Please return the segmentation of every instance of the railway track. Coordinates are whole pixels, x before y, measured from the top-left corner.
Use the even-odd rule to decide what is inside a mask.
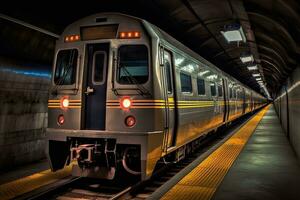
[[[138,200],[142,200],[147,198],[159,188],[162,186],[174,176],[190,164],[200,156],[214,147],[217,146],[220,141],[230,136],[252,116],[247,116],[239,120],[239,124],[235,123],[228,129],[228,128],[218,131],[208,137],[203,138],[196,149],[184,159],[176,163],[168,163],[170,164],[161,163],[159,168],[149,180],[136,183],[123,183],[126,181],[118,180],[117,182],[111,181],[104,181],[95,179],[79,178],[81,177],[74,178],[70,177],[63,181],[58,182],[47,187],[48,188],[43,188],[30,194],[24,195],[16,200],[27,199],[36,200],[41,199],[74,200],[78,199],[83,200],[83,199],[92,200],[104,200],[108,199],[113,200],[120,199],[127,200],[131,199]]]

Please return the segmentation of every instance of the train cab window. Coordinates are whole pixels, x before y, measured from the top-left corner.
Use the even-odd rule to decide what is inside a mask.
[[[147,82],[148,78],[149,71],[148,70],[148,51],[146,46],[144,45],[124,45],[119,48],[119,62],[117,76],[117,81],[121,84],[142,84]]]
[[[103,82],[103,77],[105,68],[106,58],[106,53],[102,51],[98,51],[97,53],[96,51],[93,57],[93,79],[94,83],[98,84]]]
[[[181,89],[181,93],[182,92],[192,93],[192,84],[191,75],[188,75],[184,73],[180,72]]]
[[[231,86],[229,89],[229,97],[230,99],[233,98],[233,90]]]
[[[205,83],[204,79],[202,79],[198,77],[197,79],[197,83],[198,95],[205,95]]]
[[[57,85],[71,85],[75,83],[76,75],[77,62],[78,54],[78,50],[76,49],[69,49],[67,50],[62,50],[58,52],[56,62],[56,67],[54,75],[54,83]]]
[[[218,85],[218,95],[219,97],[223,96],[223,94],[222,85]]]
[[[211,95],[212,96],[216,96],[216,83],[212,82],[210,83]]]

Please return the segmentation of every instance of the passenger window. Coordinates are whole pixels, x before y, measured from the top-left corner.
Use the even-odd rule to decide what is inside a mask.
[[[106,56],[105,52],[95,52],[94,56],[93,57],[93,80],[94,82],[99,84],[100,83],[103,81],[104,72],[106,60]]]
[[[77,62],[78,54],[78,50],[76,49],[69,49],[67,50],[62,50],[58,52],[57,56],[55,73],[54,74],[54,83],[57,85],[71,85],[75,83],[76,75]]]
[[[223,96],[223,94],[222,85],[218,85],[218,95],[219,97]]]
[[[233,90],[230,86],[229,91],[229,98],[233,98]]]
[[[119,48],[119,61],[118,70],[117,81],[121,84],[142,84],[147,82],[149,73],[148,70],[148,51],[146,46],[142,45],[124,45]]]
[[[167,61],[166,59],[165,63],[166,71],[167,75],[166,73],[167,83],[168,93],[170,94],[172,93],[172,89],[171,76],[171,66],[168,59]]]
[[[205,83],[204,79],[198,78],[197,79],[197,83],[198,95],[205,95]]]
[[[181,72],[180,75],[181,87],[181,91],[183,92],[187,92],[192,93],[192,85],[191,76]]]
[[[212,96],[216,96],[216,83],[212,82],[210,84],[211,94]]]

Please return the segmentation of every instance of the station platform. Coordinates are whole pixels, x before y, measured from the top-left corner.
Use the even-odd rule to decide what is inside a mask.
[[[220,142],[220,144],[208,151],[206,155],[201,156],[171,179],[152,194],[148,199],[187,199],[191,200],[195,199],[212,200],[252,199],[256,200],[281,199],[287,200],[300,199],[300,164],[287,139],[283,132],[277,116],[272,104],[257,113],[231,135]],[[63,180],[70,176],[72,166],[67,167],[54,173],[51,172],[46,162],[44,161],[4,174],[0,174],[0,199],[10,199],[15,198],[42,187],[46,186],[59,180]]]
[[[272,104],[263,109],[254,116],[242,127],[230,137],[207,157],[200,161],[195,160],[198,164],[193,163],[188,166],[186,171],[171,179],[163,186],[151,195],[149,199],[175,199],[228,200],[237,199],[242,200],[246,199],[261,200],[273,200],[282,199],[287,200],[300,199],[300,164],[285,135],[282,129],[278,118]]]
[[[32,191],[59,181],[64,181],[65,178],[70,176],[71,174],[72,165],[65,168],[56,172],[52,172],[49,168],[49,164],[47,160],[42,160],[37,162],[13,169],[9,171],[0,173],[0,200],[4,200],[13,199]]]
[[[38,161],[24,165],[5,171],[0,171],[0,185],[16,180],[41,172],[49,169],[49,164],[47,159],[43,159]]]

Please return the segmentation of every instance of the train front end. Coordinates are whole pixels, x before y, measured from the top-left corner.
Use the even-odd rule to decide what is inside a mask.
[[[160,92],[154,92],[154,87],[159,91],[160,86],[154,81],[155,67],[157,61],[156,52],[156,43],[152,39],[141,20],[118,14],[101,14],[85,18],[74,23],[66,28],[56,45],[52,82],[49,94],[48,108],[48,123],[47,136],[48,140],[47,153],[53,171],[61,169],[68,165],[73,164],[72,175],[105,179],[113,179],[119,174],[125,173],[138,176],[142,179],[146,179],[151,175],[157,161],[162,154],[163,132],[163,116],[162,109],[154,109],[163,106],[163,102],[156,100],[161,99]]]

